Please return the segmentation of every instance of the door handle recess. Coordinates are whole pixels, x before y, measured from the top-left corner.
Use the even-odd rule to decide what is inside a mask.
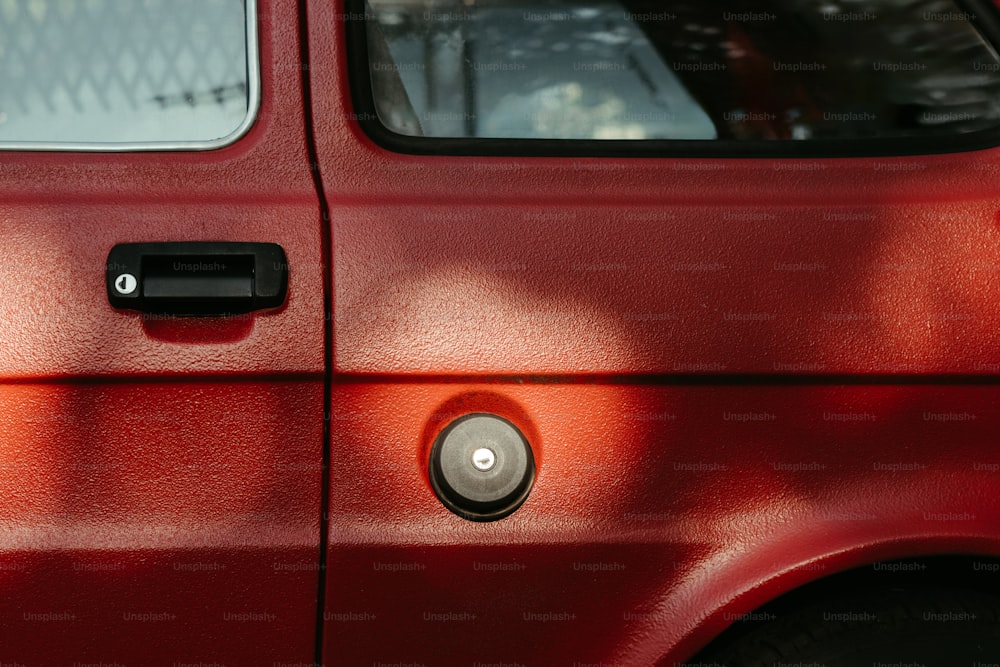
[[[148,313],[182,316],[226,316],[282,306],[287,294],[288,265],[285,253],[279,245],[268,243],[220,242],[121,243],[113,247],[108,256],[106,278],[109,303],[116,308],[133,309]]]

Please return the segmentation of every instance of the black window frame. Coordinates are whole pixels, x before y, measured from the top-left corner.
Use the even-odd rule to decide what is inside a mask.
[[[577,139],[435,137],[402,135],[390,129],[379,120],[373,93],[366,24],[368,18],[364,0],[345,0],[347,64],[353,116],[367,136],[379,146],[393,152],[411,155],[514,157],[750,158],[792,158],[895,157],[959,153],[1000,147],[1000,120],[996,127],[975,132],[935,136],[849,139],[763,140],[711,140],[613,139],[609,140]],[[974,16],[971,22],[990,47],[1000,55],[1000,7],[989,0],[953,0],[960,9]]]

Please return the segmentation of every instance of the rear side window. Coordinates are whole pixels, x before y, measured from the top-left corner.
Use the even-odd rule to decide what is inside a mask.
[[[0,147],[11,149],[77,149],[82,150],[199,149],[219,147],[236,139],[252,124],[259,100],[254,0],[0,0]]]
[[[708,0],[665,2],[618,0],[449,2],[428,4],[406,0],[372,0],[367,16],[366,48],[374,113],[383,127],[398,135],[448,138],[798,142],[952,137],[993,131],[1000,122],[1000,60],[987,38],[995,7],[976,12],[949,0],[793,0],[759,3]]]

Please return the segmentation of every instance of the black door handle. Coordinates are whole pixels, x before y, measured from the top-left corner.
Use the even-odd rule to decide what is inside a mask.
[[[182,316],[222,316],[278,307],[284,303],[287,291],[288,266],[285,253],[279,245],[267,243],[219,242],[122,243],[113,247],[108,256],[106,278],[108,298],[112,306],[152,313]]]

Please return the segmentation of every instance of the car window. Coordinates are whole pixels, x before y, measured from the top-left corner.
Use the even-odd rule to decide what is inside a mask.
[[[411,0],[372,0],[368,36],[374,102],[380,121],[394,133],[438,137],[530,139],[789,140],[836,140],[965,134],[992,128],[1000,122],[1000,59],[979,30],[984,19],[948,0],[788,0],[759,4],[725,0],[656,3],[644,0],[420,2]],[[391,85],[387,72],[398,78],[405,95]]]
[[[0,146],[11,148],[209,148],[232,141],[252,122],[258,96],[254,2],[241,0],[0,0]]]

